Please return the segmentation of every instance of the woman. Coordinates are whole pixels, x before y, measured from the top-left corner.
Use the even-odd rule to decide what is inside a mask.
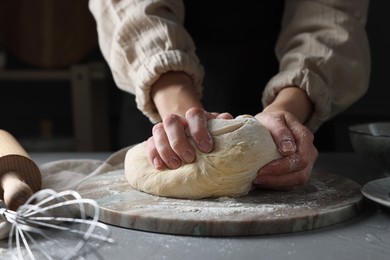
[[[370,56],[365,26],[369,0],[323,0],[301,1],[285,0],[282,24],[276,46],[276,52],[279,63],[279,71],[269,80],[261,96],[256,97],[258,106],[263,105],[263,109],[256,112],[255,117],[269,129],[283,158],[272,162],[260,169],[254,183],[263,188],[276,189],[290,189],[306,183],[318,153],[313,143],[313,133],[325,122],[348,107],[361,97],[367,90],[370,71]],[[111,69],[116,83],[120,88],[135,95],[138,108],[154,123],[153,136],[148,139],[148,159],[157,168],[178,168],[184,163],[192,163],[195,159],[195,153],[187,138],[189,134],[201,151],[207,153],[213,150],[213,141],[206,128],[207,119],[215,117],[231,118],[230,113],[212,113],[203,106],[201,99],[204,74],[203,67],[195,51],[195,45],[192,38],[184,26],[184,1],[174,0],[156,1],[142,0],[102,1],[90,0],[90,9],[96,19],[101,50]],[[245,89],[240,88],[235,91],[245,93]]]

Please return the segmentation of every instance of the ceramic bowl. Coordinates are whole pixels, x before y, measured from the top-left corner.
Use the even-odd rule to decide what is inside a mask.
[[[368,158],[378,164],[379,167],[383,170],[385,175],[390,176],[390,122],[372,122],[374,123],[369,123],[357,125],[353,125],[349,127],[349,135],[352,146],[356,152]]]

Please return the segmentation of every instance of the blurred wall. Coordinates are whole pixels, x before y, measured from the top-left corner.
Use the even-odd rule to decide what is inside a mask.
[[[261,107],[259,99],[263,87],[272,75],[277,72],[277,64],[274,54],[274,45],[280,25],[280,18],[283,7],[283,1],[242,1],[238,4],[210,5],[210,1],[196,1],[186,0],[186,26],[193,37],[198,49],[198,54],[206,69],[204,101],[206,107],[212,111],[228,111],[236,115],[244,113],[256,113]],[[372,72],[369,91],[365,96],[350,108],[325,124],[316,134],[316,144],[320,151],[349,151],[350,147],[347,129],[349,125],[369,121],[390,120],[390,110],[389,99],[390,89],[387,85],[387,61],[389,57],[390,36],[387,31],[389,22],[386,12],[390,6],[389,1],[371,1],[367,27],[372,53]],[[39,137],[47,121],[51,122],[54,134],[60,136],[73,136],[73,127],[69,84],[65,82],[11,82],[1,81],[0,127],[12,131],[18,138]],[[142,141],[150,136],[152,126],[148,119],[137,110],[133,96],[118,90],[111,77],[108,82],[109,92],[109,108],[112,151]],[[45,66],[27,61],[9,47],[5,46],[1,47],[7,51],[7,69],[27,69],[38,70]],[[96,61],[105,62],[95,41],[95,46],[84,52],[80,46],[79,52],[86,54],[65,64],[52,67],[67,68],[74,64]],[[8,31],[16,31],[16,23],[2,23],[3,29],[0,37],[4,37],[4,26],[8,26]],[[49,10],[53,0],[33,0],[47,7],[39,10]],[[14,1],[0,0],[0,12],[6,12],[4,3]],[[55,0],[62,4],[70,0]],[[78,52],[69,48],[68,53]],[[74,0],[84,2],[84,7],[88,0]],[[89,29],[89,33],[96,33],[93,29]],[[83,12],[88,16],[87,20],[91,18],[90,14]]]
[[[108,77],[106,84],[110,94],[107,98],[110,102],[110,121],[116,134],[119,109],[114,105],[118,103],[116,96],[120,95],[120,91],[115,87],[107,66],[100,52],[97,39],[96,24],[88,8],[88,0],[0,0],[0,98],[0,127],[12,133],[29,150],[75,150],[73,111],[70,80],[58,79],[54,76],[59,72],[69,73],[73,65],[85,65],[97,62],[102,63],[106,69]],[[25,74],[45,72],[35,80],[27,79]],[[17,72],[19,76],[8,78],[13,72]],[[113,135],[108,138],[113,139]]]
[[[283,1],[242,1],[238,4],[232,5],[210,6],[204,1],[186,1],[186,25],[198,47],[198,53],[206,69],[204,102],[207,108],[212,111],[228,111],[236,115],[243,113],[256,113],[259,109],[260,105],[258,101],[262,88],[273,74],[277,73],[277,64],[274,54],[274,46],[280,21],[280,17],[283,6]],[[315,143],[320,151],[351,151],[348,134],[348,126],[364,122],[390,120],[390,88],[387,83],[390,37],[387,31],[390,24],[386,11],[390,8],[390,1],[370,1],[367,29],[372,55],[372,71],[369,90],[365,96],[351,107],[323,125],[316,134]],[[150,131],[144,131],[140,134],[135,130],[136,126],[147,129],[151,128],[146,119],[135,110],[135,105],[131,96],[127,96],[123,106],[123,129],[129,129],[124,131],[119,135],[124,145],[138,142],[150,135]],[[136,123],[131,126],[127,118],[136,118]]]

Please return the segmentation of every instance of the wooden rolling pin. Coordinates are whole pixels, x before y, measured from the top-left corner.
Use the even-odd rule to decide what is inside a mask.
[[[42,182],[40,170],[27,153],[12,135],[6,131],[0,129],[0,199],[3,199],[8,208],[12,210],[15,210],[27,200],[32,194],[41,189]]]

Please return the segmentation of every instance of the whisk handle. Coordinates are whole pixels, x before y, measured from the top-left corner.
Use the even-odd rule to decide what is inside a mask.
[[[40,171],[37,165],[35,164],[27,153],[11,134],[6,131],[0,129],[0,199],[3,199],[8,208],[12,210],[15,210],[22,204],[35,192],[41,189],[41,183],[42,183]]]

